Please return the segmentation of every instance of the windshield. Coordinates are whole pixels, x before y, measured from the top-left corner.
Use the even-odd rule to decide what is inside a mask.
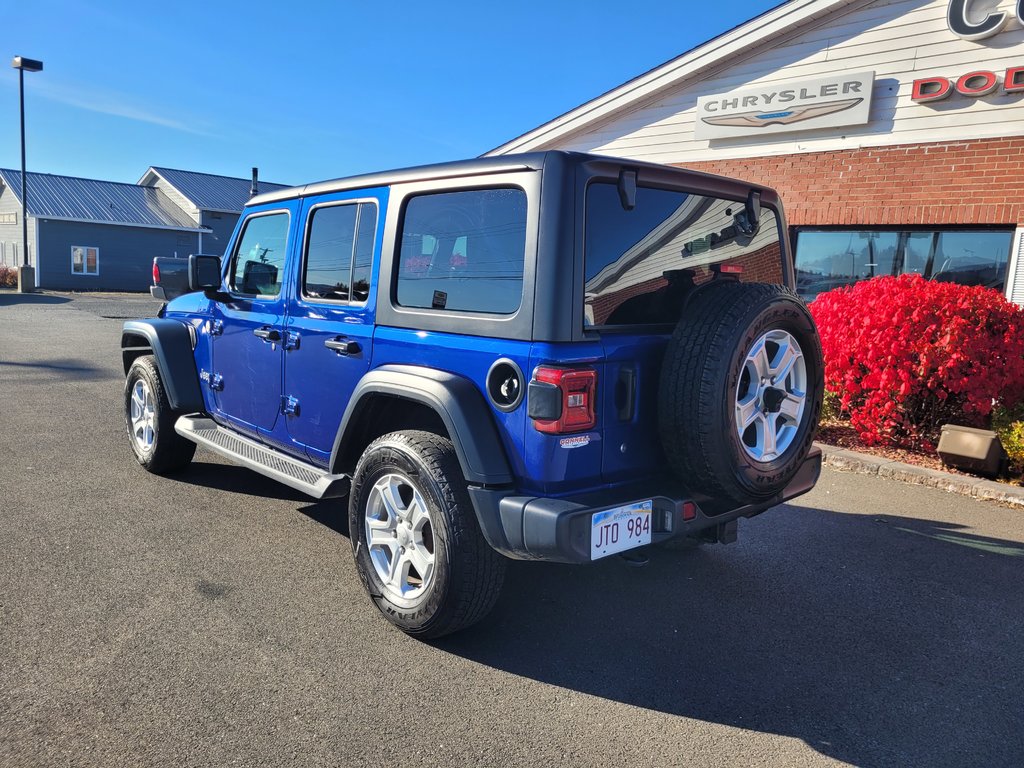
[[[714,277],[715,265],[728,264],[742,270],[738,277],[745,282],[783,283],[783,264],[776,213],[763,206],[757,231],[744,226],[744,203],[672,190],[638,186],[635,207],[629,211],[622,207],[616,183],[596,182],[588,186],[586,204],[584,272],[585,276],[585,326],[676,323],[686,293]]]

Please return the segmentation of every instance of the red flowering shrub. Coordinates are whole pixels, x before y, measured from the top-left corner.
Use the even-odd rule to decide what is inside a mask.
[[[4,266],[0,266],[0,287],[16,287],[18,274],[17,270],[11,267]]]
[[[826,389],[840,397],[841,408],[867,445],[882,443],[931,450],[936,443],[943,423],[985,426],[994,403],[1012,408],[1024,399],[1024,310],[993,289],[925,280],[916,274],[896,277],[880,277],[821,294],[810,306],[821,336],[825,365]]]

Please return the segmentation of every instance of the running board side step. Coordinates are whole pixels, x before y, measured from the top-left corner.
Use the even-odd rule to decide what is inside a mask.
[[[317,499],[334,498],[347,496],[350,486],[350,478],[346,475],[330,474],[311,464],[293,458],[283,453],[219,425],[211,419],[196,415],[186,415],[178,418],[175,424],[175,430],[179,435],[235,462]]]

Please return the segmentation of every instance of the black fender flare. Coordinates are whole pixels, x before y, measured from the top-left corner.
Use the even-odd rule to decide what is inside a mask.
[[[513,477],[490,409],[476,385],[466,377],[425,367],[404,365],[384,365],[365,374],[356,387],[347,406],[332,450],[330,467],[336,468],[343,445],[353,434],[360,409],[370,397],[382,395],[408,400],[427,406],[437,414],[445,425],[468,484],[489,486],[512,484]]]
[[[141,355],[151,352],[154,356],[172,409],[185,413],[202,412],[205,408],[194,357],[192,335],[188,325],[177,320],[156,318],[152,319],[126,321],[123,326],[121,344],[124,371],[126,375],[134,360]]]

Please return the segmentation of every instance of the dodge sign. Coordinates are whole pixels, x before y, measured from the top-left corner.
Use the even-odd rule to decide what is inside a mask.
[[[772,134],[868,123],[874,72],[835,75],[817,79],[774,85],[716,95],[699,97],[697,102],[695,139],[713,139]]]

